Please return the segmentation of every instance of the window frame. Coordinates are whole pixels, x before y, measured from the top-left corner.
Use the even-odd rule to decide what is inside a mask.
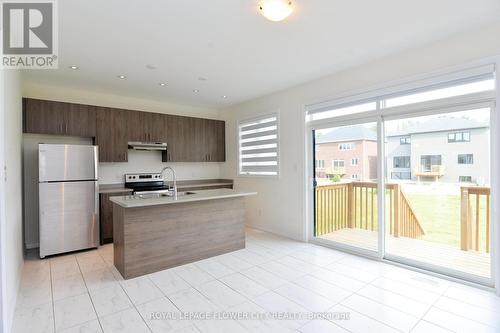
[[[457,157],[457,164],[460,165],[473,165],[474,163],[474,154],[472,153],[467,153],[465,154],[458,154]],[[464,161],[463,159],[461,163],[461,158],[464,158]],[[470,164],[469,161],[469,156],[470,158]]]
[[[350,151],[355,149],[355,143],[351,142],[345,142],[343,143],[339,143],[338,146],[338,150],[341,151]],[[347,148],[342,148],[342,147],[346,147]]]
[[[236,146],[237,166],[236,177],[240,178],[280,178],[281,172],[281,163],[280,148],[281,144],[280,125],[280,110],[273,111],[275,112],[262,113],[257,116],[251,118],[247,118],[236,120]],[[277,142],[276,150],[277,168],[277,174],[255,174],[241,173],[242,162],[241,149],[240,128],[242,124],[256,121],[266,119],[272,117],[276,117],[276,122],[277,130],[276,128]]]
[[[472,180],[472,176],[459,176],[459,178],[458,182],[461,183],[470,183],[474,182]],[[471,180],[470,181],[468,180],[462,180],[462,178],[466,178]]]
[[[407,155],[402,155],[400,156],[393,156],[393,168],[398,169],[411,169],[411,156]],[[403,159],[403,163],[404,162],[407,160],[408,164],[408,166],[396,166],[396,159]],[[404,163],[402,164],[406,165],[406,163]]]
[[[338,167],[339,168],[345,168],[345,160],[343,159],[333,159],[332,162],[332,168]],[[340,166],[335,166],[335,163],[339,163],[337,162],[342,162],[342,166],[338,165]]]
[[[458,131],[448,132],[448,143],[458,143],[471,142],[471,134],[470,130],[465,130],[467,131]],[[457,135],[460,135],[461,139],[459,140],[457,139]],[[449,138],[453,135],[453,139]],[[465,139],[465,136],[467,136],[467,139]]]
[[[410,145],[411,143],[411,136],[407,136],[403,137],[400,137],[400,145]]]

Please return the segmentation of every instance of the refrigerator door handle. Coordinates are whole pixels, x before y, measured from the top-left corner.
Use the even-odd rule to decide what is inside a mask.
[[[94,148],[94,174],[95,180],[98,180],[98,151],[99,147],[97,146],[92,147]],[[99,192],[97,191],[96,193],[98,194]]]

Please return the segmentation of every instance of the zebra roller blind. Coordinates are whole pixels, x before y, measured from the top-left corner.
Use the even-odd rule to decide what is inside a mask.
[[[279,174],[279,147],[278,114],[270,114],[265,116],[248,120],[240,121],[238,125],[239,145],[239,175],[245,175],[268,176],[275,176]]]

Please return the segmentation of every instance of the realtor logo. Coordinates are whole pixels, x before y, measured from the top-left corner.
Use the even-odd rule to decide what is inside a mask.
[[[36,1],[29,2],[15,1],[2,1],[2,59],[1,68],[6,69],[56,69],[58,64],[57,57],[57,35],[56,4],[54,0]]]

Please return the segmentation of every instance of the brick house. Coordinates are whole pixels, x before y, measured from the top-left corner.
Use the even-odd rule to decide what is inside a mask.
[[[315,140],[315,169],[317,178],[332,178],[337,175],[343,180],[366,181],[377,179],[377,137],[376,130],[361,126],[356,126],[340,127],[325,133],[317,132]]]

